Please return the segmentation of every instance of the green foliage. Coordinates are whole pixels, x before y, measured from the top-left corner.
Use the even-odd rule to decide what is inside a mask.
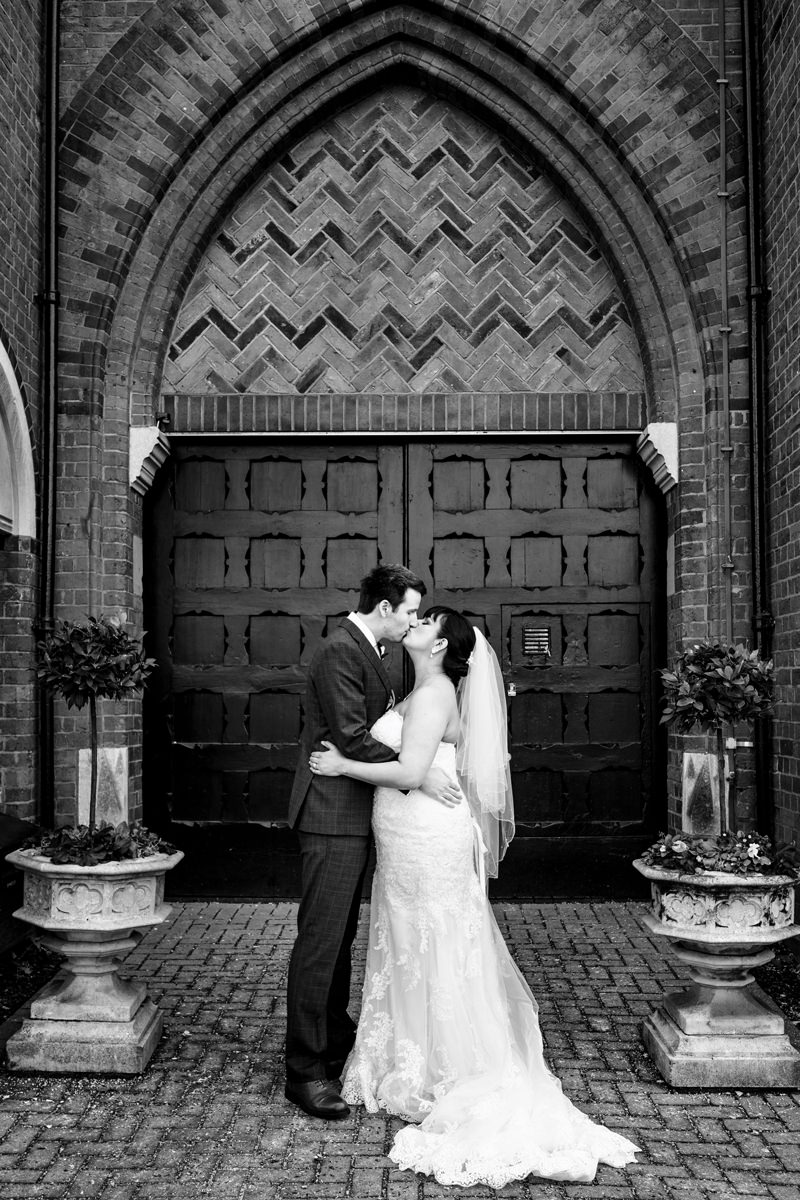
[[[726,872],[742,876],[765,874],[781,874],[800,879],[800,855],[796,846],[788,844],[774,846],[768,836],[740,831],[734,833],[724,833],[715,838],[681,835],[661,834],[656,842],[639,856],[648,865],[687,874],[710,871]]]
[[[120,701],[141,690],[156,661],[145,657],[140,641],[130,636],[121,625],[105,617],[89,617],[85,623],[60,621],[55,631],[39,644],[40,662],[37,673],[44,686],[62,697],[68,706],[80,709],[94,697]]]
[[[28,841],[23,848],[33,849],[56,864],[70,864],[90,866],[108,862],[138,859],[159,853],[174,853],[176,848],[137,822],[130,824],[123,822],[115,826],[105,823],[98,827],[84,826],[60,828]]]
[[[773,703],[772,661],[765,661],[757,651],[749,651],[742,645],[731,646],[705,642],[690,647],[676,660],[672,668],[660,671],[665,695],[661,723],[675,726],[679,733],[688,733],[693,730],[718,731],[725,725],[751,721],[769,710]]]

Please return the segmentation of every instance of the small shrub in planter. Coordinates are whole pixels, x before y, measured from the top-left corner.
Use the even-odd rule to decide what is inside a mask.
[[[99,699],[122,701],[141,691],[155,666],[155,661],[146,657],[140,640],[129,635],[120,623],[106,617],[88,617],[85,622],[62,621],[38,646],[40,657],[37,676],[47,689],[63,698],[69,708],[89,708],[91,766],[89,824],[60,828],[29,841],[25,846],[57,863],[69,863],[90,866],[107,862],[141,858],[155,853],[173,853],[175,848],[138,823],[97,826],[98,735],[97,724],[97,703]]]
[[[148,929],[166,920],[170,910],[164,903],[164,876],[184,855],[139,824],[97,825],[97,699],[122,700],[141,690],[154,665],[144,654],[141,643],[111,619],[89,617],[85,623],[63,622],[40,645],[39,679],[71,708],[89,708],[91,739],[91,786],[89,824],[46,831],[6,858],[25,875],[23,907],[14,914],[38,929],[41,944],[65,958],[64,970],[31,1000],[30,1013],[5,1045],[8,1069],[65,1073],[136,1074],[144,1069],[160,1038],[164,1018],[141,983],[120,978],[118,971],[121,959]]]
[[[752,989],[752,969],[771,960],[776,945],[798,934],[794,919],[794,882],[800,874],[796,847],[776,846],[763,834],[731,830],[731,817],[723,793],[718,837],[664,834],[633,864],[651,883],[651,911],[642,918],[650,932],[668,939],[692,982],[692,987],[670,994],[642,1023],[643,1042],[663,1077],[674,1087],[800,1087],[800,1055],[787,1035],[782,1015],[766,1006]],[[662,722],[684,733],[703,731],[715,734],[720,783],[725,779],[723,727],[757,720],[772,707],[772,663],[744,647],[707,642],[688,647],[671,668],[660,672],[666,694]]]
[[[720,816],[721,836],[727,834],[733,824],[724,801],[725,762],[723,732],[726,725],[734,726],[740,723],[751,723],[767,713],[773,706],[773,662],[762,658],[758,651],[750,651],[742,645],[729,646],[716,642],[704,642],[691,645],[675,661],[672,667],[660,672],[664,693],[664,703],[661,724],[672,726],[680,733],[707,732],[715,735],[721,792]]]
[[[174,853],[174,847],[156,834],[137,822],[132,823],[122,822],[115,826],[108,823],[93,827],[84,825],[64,827],[44,833],[39,837],[30,839],[23,848],[32,848],[55,864],[70,864],[89,866],[115,861],[135,860],[159,853]]]

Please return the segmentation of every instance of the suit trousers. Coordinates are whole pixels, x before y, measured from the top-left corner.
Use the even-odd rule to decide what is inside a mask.
[[[302,896],[298,911],[298,932],[290,960],[287,995],[286,1075],[289,1082],[296,1083],[333,1077],[338,1071],[335,1065],[345,1059],[354,1041],[355,1025],[347,1010],[350,996],[351,948],[357,930],[361,894],[371,841],[371,835],[331,835],[298,831],[302,866]]]

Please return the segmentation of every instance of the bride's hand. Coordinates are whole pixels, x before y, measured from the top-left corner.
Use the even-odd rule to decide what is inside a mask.
[[[346,766],[347,760],[332,743],[323,740],[322,745],[327,749],[313,751],[308,762],[313,774],[329,777],[338,777],[345,773],[343,768]]]
[[[431,766],[419,789],[426,795],[447,807],[454,807],[461,802],[462,794],[459,787],[444,771],[437,767]]]

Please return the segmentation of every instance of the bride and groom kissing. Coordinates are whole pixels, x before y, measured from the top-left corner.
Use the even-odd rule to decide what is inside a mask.
[[[288,815],[301,843],[302,886],[297,935],[289,967],[285,1096],[312,1117],[346,1119],[355,1103],[408,1120],[396,1136],[388,1156],[400,1167],[433,1176],[443,1185],[487,1184],[496,1188],[531,1175],[561,1180],[591,1181],[600,1161],[620,1167],[632,1162],[637,1147],[620,1135],[594,1123],[570,1103],[544,1059],[536,1001],[501,936],[487,896],[486,877],[494,875],[514,830],[503,680],[495,654],[480,630],[454,609],[434,605],[419,617],[425,583],[400,564],[383,564],[363,578],[358,606],[319,646],[308,672],[304,727]],[[352,946],[358,922],[361,893],[372,837],[376,848],[365,975],[358,1026],[348,1014]],[[401,642],[414,667],[414,687],[397,705],[381,657],[379,641]]]

